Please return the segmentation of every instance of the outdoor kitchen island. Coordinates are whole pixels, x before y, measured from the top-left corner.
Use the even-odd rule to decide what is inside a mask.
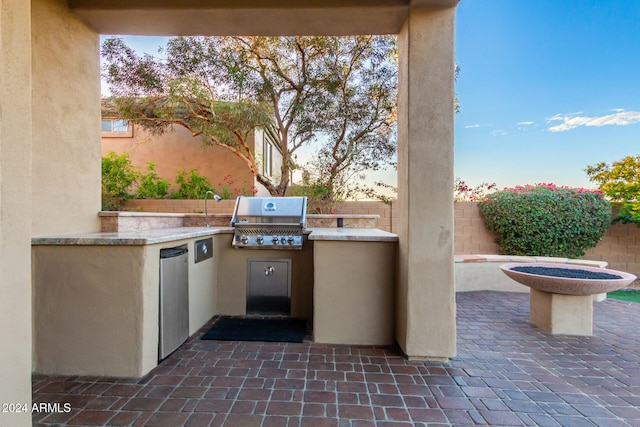
[[[326,343],[391,344],[394,340],[394,297],[397,236],[375,229],[306,229],[304,249],[295,251],[267,250],[258,252],[232,248],[233,227],[178,227],[170,228],[36,237],[32,238],[32,256],[34,303],[34,371],[38,373],[66,375],[96,375],[126,377],[142,377],[158,364],[158,339],[160,249],[182,246],[188,248],[189,300],[189,334],[193,334],[215,315],[246,315],[246,267],[249,258],[272,259],[291,258],[291,317],[313,318],[314,341]],[[211,238],[212,257],[196,263],[196,243]]]

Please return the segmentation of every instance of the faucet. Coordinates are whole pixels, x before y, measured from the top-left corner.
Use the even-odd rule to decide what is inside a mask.
[[[205,227],[210,227],[208,216],[207,203],[208,195],[211,194],[213,198],[216,202],[220,202],[222,199],[219,195],[216,194],[212,191],[206,191],[204,200],[205,212]]]

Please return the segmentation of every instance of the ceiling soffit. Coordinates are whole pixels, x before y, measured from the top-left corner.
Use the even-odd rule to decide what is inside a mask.
[[[394,34],[400,31],[410,8],[441,8],[454,7],[459,0],[245,0],[128,0],[69,0],[69,8],[85,22],[101,34],[144,35],[339,35],[374,34]]]

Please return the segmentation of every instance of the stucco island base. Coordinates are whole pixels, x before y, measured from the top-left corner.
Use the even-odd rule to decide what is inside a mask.
[[[592,295],[566,295],[541,291],[532,288],[530,292],[530,323],[551,334],[558,334],[591,336],[593,332],[593,299]]]

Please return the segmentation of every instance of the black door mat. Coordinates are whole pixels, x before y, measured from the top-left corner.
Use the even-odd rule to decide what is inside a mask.
[[[301,319],[289,318],[250,318],[228,317],[225,316],[218,319],[209,330],[200,339],[205,340],[248,341],[283,342],[302,343],[304,339],[306,328],[306,321]]]

